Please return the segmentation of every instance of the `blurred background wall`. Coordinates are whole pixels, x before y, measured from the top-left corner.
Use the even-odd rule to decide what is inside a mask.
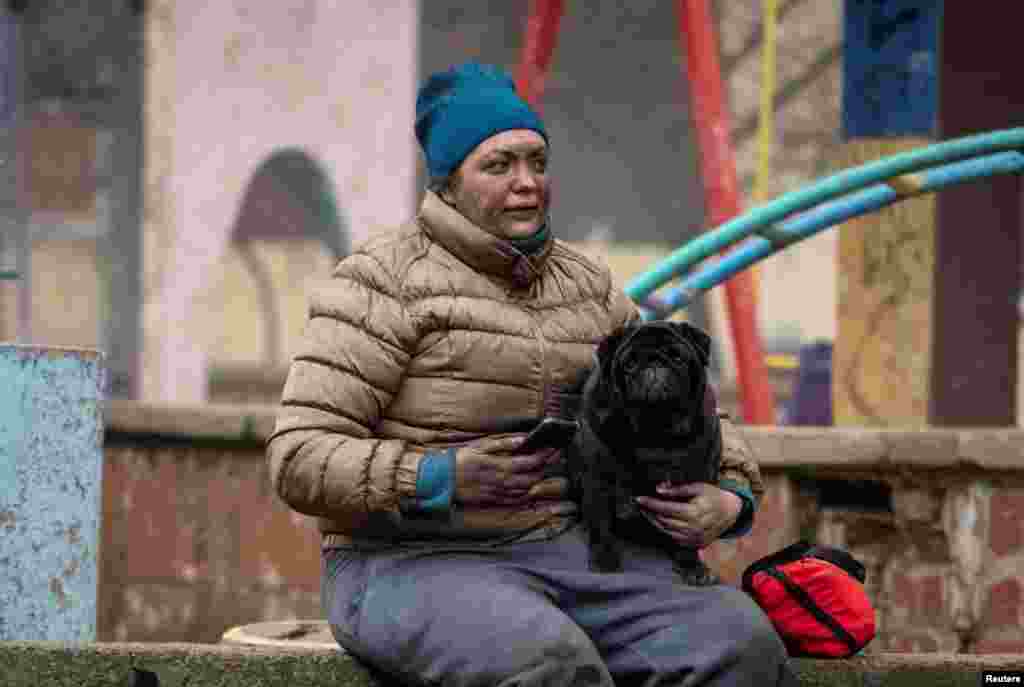
[[[325,275],[353,243],[411,216],[425,178],[412,128],[416,84],[427,73],[470,58],[515,69],[529,3],[391,0],[367,6],[312,0],[267,4],[159,0],[108,2],[101,11],[83,0],[11,2],[4,9],[6,102],[18,102],[1,143],[12,190],[0,191],[3,263],[13,263],[23,230],[31,245],[27,302],[11,282],[0,282],[0,338],[102,347],[110,353],[115,397],[169,400],[275,400],[303,322],[307,280]],[[567,3],[543,107],[553,140],[556,197],[553,215],[557,234],[610,261],[619,279],[626,281],[705,227],[674,2],[639,0],[629,3]],[[793,190],[835,168],[839,157],[842,3],[780,0],[774,141],[768,197]],[[760,327],[767,353],[793,354],[802,343],[836,338],[836,230],[790,248],[758,267]],[[763,34],[759,5],[713,1],[744,204],[752,206]],[[716,334],[723,385],[732,383],[733,368],[721,288],[689,315]]]

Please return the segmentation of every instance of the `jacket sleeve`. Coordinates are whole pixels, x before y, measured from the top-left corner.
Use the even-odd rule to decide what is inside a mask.
[[[730,538],[746,534],[752,527],[754,515],[765,489],[758,465],[748,443],[739,430],[726,416],[720,415],[720,422],[723,442],[719,482],[719,487],[737,494],[743,502],[741,513],[733,527],[723,534],[723,538]]]
[[[730,480],[749,490],[758,501],[765,491],[759,468],[748,443],[741,433],[738,427],[726,416],[720,416],[723,440],[723,452],[721,466],[721,480]]]
[[[375,514],[383,513],[398,518],[402,501],[415,498],[417,471],[421,453],[409,449],[404,441],[374,438],[374,430],[383,412],[397,392],[415,345],[416,333],[401,300],[396,282],[376,260],[366,254],[355,254],[340,262],[332,278],[313,288],[306,326],[298,353],[293,358],[283,392],[275,429],[266,446],[271,480],[277,494],[295,511],[349,523],[354,530]]]

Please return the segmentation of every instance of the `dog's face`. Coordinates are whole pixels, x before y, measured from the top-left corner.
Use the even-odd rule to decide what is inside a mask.
[[[635,446],[668,446],[694,431],[701,418],[707,385],[706,367],[709,358],[710,336],[687,323],[658,321],[627,328],[607,337],[598,348],[596,356],[609,410],[613,409],[628,425]]]

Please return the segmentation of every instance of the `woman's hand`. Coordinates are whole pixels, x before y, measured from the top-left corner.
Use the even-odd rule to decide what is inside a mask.
[[[667,534],[681,546],[703,548],[716,540],[736,522],[742,510],[742,499],[733,493],[707,483],[692,483],[677,485],[663,483],[657,486],[657,492],[663,498],[636,497],[642,513],[659,529]]]
[[[521,505],[535,499],[546,498],[559,498],[567,489],[567,481],[563,478],[544,478],[544,469],[550,462],[557,460],[560,449],[554,448],[539,449],[530,453],[517,453],[517,449],[524,441],[526,434],[514,434],[491,438],[486,438],[457,449],[455,454],[456,472],[455,499],[458,503],[482,506],[508,506]]]

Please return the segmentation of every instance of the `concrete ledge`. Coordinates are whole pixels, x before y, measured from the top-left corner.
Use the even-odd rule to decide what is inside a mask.
[[[1024,472],[1024,429],[886,429],[851,427],[821,428],[773,426],[741,427],[763,469],[806,467],[837,471],[901,472],[907,469]],[[272,405],[173,405],[111,400],[105,406],[106,431],[111,435],[129,435],[198,441],[220,441],[250,443],[264,443],[273,430],[277,408]]]
[[[340,651],[320,649],[255,647],[211,644],[16,642],[0,642],[0,683],[5,687],[178,687],[185,685],[200,687],[283,687],[297,685],[308,687],[366,687],[378,685],[360,665]]]
[[[272,433],[276,417],[276,407],[267,405],[183,405],[161,404],[119,400],[108,400],[105,409],[106,433],[152,437],[161,437],[194,441],[223,441],[247,443],[264,443]]]
[[[763,469],[807,467],[838,471],[902,472],[909,468],[919,471],[950,470],[1008,472],[1021,472],[1024,468],[1024,429],[970,429],[966,428],[914,429],[847,427],[820,428],[776,426],[750,426],[741,429]]]
[[[306,687],[367,687],[385,684],[374,680],[366,671],[341,651],[295,647],[283,648],[203,644],[171,644],[0,642],[0,683],[7,687],[100,687],[143,685],[147,687],[180,687],[184,685],[207,687],[280,687],[299,685]],[[878,654],[860,658],[834,661],[799,659],[792,661],[803,687],[979,687],[983,670],[1024,672],[1024,655],[914,654]]]

